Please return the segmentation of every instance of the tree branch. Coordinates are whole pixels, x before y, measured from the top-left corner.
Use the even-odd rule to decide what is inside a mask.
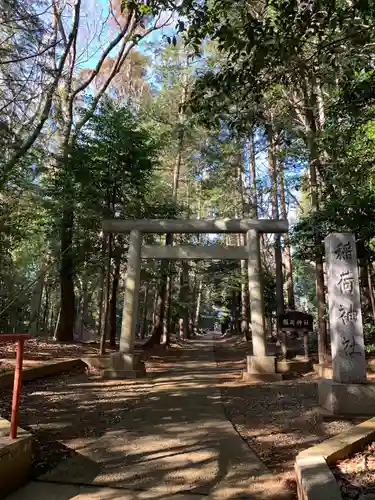
[[[124,27],[114,39],[107,47],[103,52],[95,68],[92,72],[88,79],[79,86],[73,93],[73,99],[78,94],[88,87],[100,71],[104,62],[109,54],[119,43],[125,36],[128,31],[129,27],[134,16],[134,10],[130,10],[125,23]],[[125,45],[127,40],[124,40]]]
[[[29,150],[33,146],[49,116],[54,95],[62,74],[65,64],[68,55],[73,42],[76,38],[78,29],[81,4],[81,0],[76,0],[75,5],[72,30],[68,39],[67,45],[62,55],[54,78],[47,93],[45,104],[38,123],[32,132],[22,145],[8,160],[3,167],[3,171],[0,178],[0,186],[4,185],[8,178],[12,170],[17,163]]]
[[[8,64],[18,63],[31,59],[36,58],[42,55],[48,51],[49,50],[55,47],[62,40],[59,40],[55,42],[46,47],[42,50],[36,53],[26,56],[8,60],[2,61],[0,61],[0,66]]]
[[[56,3],[56,1],[53,1],[53,8],[56,21],[56,24],[59,32],[60,32],[64,45],[65,49],[67,46],[67,40],[65,32],[64,27],[61,20],[61,11],[58,10]]]
[[[93,100],[91,105],[83,117],[77,123],[75,127],[75,137],[79,133],[82,128],[93,115],[100,100],[110,84],[114,77],[118,74],[130,52],[138,43],[152,32],[165,26],[170,21],[171,16],[166,22],[159,26],[158,27],[159,16],[153,25],[141,35],[139,35],[138,39],[129,43],[126,39],[123,42],[115,63],[108,77]],[[131,24],[128,28],[129,33],[132,34],[136,27],[136,21],[134,17]],[[90,83],[94,78],[89,77]],[[76,95],[77,91],[73,94]]]

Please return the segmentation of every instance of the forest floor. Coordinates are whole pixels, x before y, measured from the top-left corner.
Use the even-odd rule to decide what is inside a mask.
[[[218,366],[232,366],[232,377],[220,385],[222,400],[228,417],[238,432],[253,450],[272,471],[277,472],[286,484],[291,484],[295,482],[294,463],[296,455],[303,450],[348,429],[359,422],[342,420],[324,421],[317,411],[317,403],[318,399],[317,386],[318,376],[314,373],[309,373],[294,379],[277,382],[250,384],[241,380],[241,373],[245,368],[244,358],[248,353],[246,343],[229,338],[215,344],[215,352]]]
[[[45,363],[65,359],[70,359],[79,358],[82,356],[97,354],[98,350],[98,346],[94,344],[66,343],[57,342],[50,339],[35,339],[33,338],[24,343],[24,357],[23,366],[26,368]],[[16,344],[12,343],[0,344],[0,373],[12,370],[15,366]]]
[[[345,500],[359,500],[364,499],[371,500],[375,500],[375,442],[371,442],[362,452],[357,453],[346,459],[338,462],[330,467],[340,487],[342,498]]]

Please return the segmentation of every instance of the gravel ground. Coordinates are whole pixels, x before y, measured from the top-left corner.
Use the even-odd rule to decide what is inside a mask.
[[[58,376],[26,382],[22,388],[20,410],[20,426],[33,434],[35,440],[32,473],[33,477],[43,473],[55,466],[58,462],[71,456],[91,438],[101,436],[124,418],[142,396],[148,392],[148,387],[147,381],[138,380],[134,381],[100,380],[94,376],[89,376],[85,373],[75,373],[71,372]],[[0,393],[0,416],[9,420],[11,408],[11,390],[3,389]]]
[[[336,463],[331,469],[340,487],[343,500],[375,500],[375,442],[373,442],[362,452],[358,453],[347,459]]]
[[[237,431],[253,450],[271,470],[277,472],[285,483],[292,488],[295,482],[294,468],[294,459],[299,452],[349,428],[355,423],[342,420],[332,421],[323,421],[316,411],[317,403],[317,377],[313,374],[308,374],[292,380],[285,380],[280,382],[249,384],[242,381],[240,371],[245,369],[244,352],[239,345],[232,347],[224,343],[217,345],[215,350],[217,362],[219,367],[224,363],[228,363],[228,356],[232,357],[236,369],[233,373],[232,380],[224,382],[220,387],[225,410]]]

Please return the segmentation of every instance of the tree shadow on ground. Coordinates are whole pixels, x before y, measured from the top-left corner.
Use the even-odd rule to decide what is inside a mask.
[[[21,426],[30,430],[41,444],[40,455],[35,458],[34,474],[42,473],[58,464],[44,479],[59,482],[117,487],[132,491],[132,499],[143,499],[146,491],[152,491],[155,498],[164,498],[173,493],[187,491],[201,495],[218,494],[218,498],[238,499],[253,498],[282,498],[282,491],[276,477],[268,474],[260,475],[266,471],[253,455],[242,439],[234,432],[224,413],[220,394],[222,390],[226,407],[240,408],[244,413],[243,426],[253,433],[247,440],[252,445],[251,438],[260,443],[263,437],[276,436],[275,432],[293,433],[303,439],[304,448],[314,442],[315,436],[311,436],[298,425],[290,426],[292,420],[296,421],[296,409],[290,410],[286,401],[298,401],[298,395],[294,388],[284,383],[242,387],[226,388],[224,374],[217,370],[216,364],[206,347],[198,346],[187,353],[176,369],[165,375],[154,373],[153,389],[150,393],[150,380],[122,381],[105,381],[87,378],[84,374],[52,378],[27,384],[23,391],[21,405]],[[9,413],[10,396],[1,390],[1,413],[6,419]],[[309,411],[315,402],[311,393],[308,402],[297,407],[300,416]],[[325,439],[327,435],[324,426],[318,426],[318,439]],[[56,443],[60,445],[51,456],[47,455]],[[228,413],[237,427],[236,416]],[[249,420],[248,406],[254,410]],[[288,444],[279,443],[281,448],[288,449]],[[296,448],[289,447],[289,455]],[[288,390],[291,394],[285,399]]]
[[[220,386],[223,404],[227,415],[237,430],[253,450],[257,453],[270,469],[279,472],[288,470],[293,471],[293,465],[295,457],[299,452],[347,429],[357,422],[341,420],[324,421],[318,411],[318,380],[315,374],[309,374],[291,377],[287,380],[261,384],[253,384],[243,383],[237,376],[237,383],[225,383]],[[239,348],[235,346],[231,350],[231,344],[215,344],[215,355],[219,368],[223,363],[224,358],[227,364],[229,359],[236,363],[243,358]]]

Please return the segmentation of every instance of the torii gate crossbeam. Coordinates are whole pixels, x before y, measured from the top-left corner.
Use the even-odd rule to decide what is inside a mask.
[[[113,219],[103,221],[103,232],[130,233],[127,272],[125,280],[125,289],[124,304],[120,342],[120,353],[116,353],[115,371],[120,377],[135,376],[139,368],[139,363],[134,354],[134,348],[138,318],[138,310],[141,262],[142,258],[155,259],[239,259],[248,261],[248,272],[251,315],[253,354],[248,361],[248,372],[267,375],[271,377],[275,374],[275,356],[267,356],[264,308],[263,285],[259,233],[284,233],[288,231],[288,220],[258,219],[190,219],[186,220],[176,219],[149,219],[129,220]],[[207,245],[199,247],[195,247],[187,245],[164,247],[147,245],[142,247],[142,233],[247,233],[247,247],[224,247]]]

